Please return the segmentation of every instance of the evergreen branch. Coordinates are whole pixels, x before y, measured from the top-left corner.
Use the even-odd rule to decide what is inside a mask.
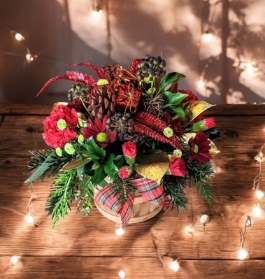
[[[115,194],[118,198],[118,204],[121,204],[126,201],[129,194],[134,194],[136,189],[134,187],[130,182],[130,179],[123,179],[118,178],[115,182],[114,184],[113,182],[112,189],[114,190]]]
[[[69,170],[62,172],[56,179],[53,185],[52,192],[49,196],[48,201],[46,205],[46,209],[45,209],[48,213],[48,215],[51,215],[53,220],[52,227],[53,229],[59,220],[60,218],[64,218],[67,214],[69,209],[70,209],[70,204],[71,202],[74,198],[74,189],[76,181],[77,175],[77,171],[75,170]]]
[[[47,150],[39,151],[32,150],[34,151],[28,151],[30,152],[32,156],[28,164],[28,172],[34,172],[31,176],[25,183],[34,181],[35,180],[39,178],[43,181],[46,177],[50,177],[56,175],[62,167],[72,160],[75,156],[67,154],[64,150],[61,157],[59,156],[51,149]]]
[[[163,179],[163,183],[164,187],[165,195],[170,197],[170,199],[166,205],[168,206],[172,206],[177,209],[176,210],[178,214],[179,212],[187,209],[188,200],[183,189],[186,185],[186,181],[185,177],[181,177],[165,175]]]
[[[210,178],[214,173],[214,171],[210,162],[206,162],[200,165],[196,165],[193,161],[192,163],[187,164],[187,170],[189,175],[192,179],[197,188],[199,193],[208,203],[209,204],[211,204],[212,195],[211,188],[209,182]]]
[[[88,215],[91,211],[93,209],[93,205],[94,191],[94,187],[92,183],[91,182],[91,177],[89,176],[84,176],[78,185],[77,188],[78,189],[75,195],[75,197],[80,199],[79,200],[77,207],[78,207],[78,212],[82,212],[84,215]]]

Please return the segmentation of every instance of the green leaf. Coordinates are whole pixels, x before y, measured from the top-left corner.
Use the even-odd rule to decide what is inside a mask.
[[[123,165],[125,160],[124,155],[117,155],[114,159],[114,161],[118,169],[120,169]]]
[[[175,82],[179,81],[180,79],[181,78],[186,76],[180,73],[174,72],[170,72],[172,73],[168,73],[164,75],[160,82],[159,89],[158,93],[165,89],[168,86]]]
[[[183,122],[185,122],[185,114],[184,110],[180,107],[175,107],[177,108],[171,107],[170,109],[175,113],[177,113],[175,114],[183,120]],[[174,116],[173,120],[175,118]]]
[[[37,170],[23,183],[30,183],[41,177],[46,171],[50,169],[50,168],[53,163],[52,157],[55,156],[55,152],[53,151],[45,160]]]
[[[104,169],[104,167],[100,167],[96,169],[94,173],[94,175],[91,179],[91,181],[93,184],[94,185],[98,185],[107,175],[107,174]]]
[[[166,105],[162,107],[165,108],[173,105],[177,105],[188,96],[188,94],[184,94],[177,92],[178,93],[173,93],[169,91],[166,91],[162,94],[166,97],[168,101]]]
[[[77,174],[79,177],[84,173],[84,169],[85,165],[83,165],[78,167],[77,168]]]
[[[111,181],[115,181],[113,180],[117,177],[117,173],[118,169],[114,163],[114,154],[109,154],[109,155],[106,162],[104,166],[104,170],[108,175],[110,177]]]
[[[102,148],[97,145],[92,137],[91,136],[83,145],[83,146],[87,152],[89,157],[93,160],[95,159],[96,160],[98,159],[106,156],[106,151]]]

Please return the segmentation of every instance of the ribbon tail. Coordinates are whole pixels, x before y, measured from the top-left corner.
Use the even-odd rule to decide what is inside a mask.
[[[133,212],[133,208],[134,196],[132,193],[129,193],[126,200],[124,200],[121,204],[119,201],[120,194],[117,195],[115,191],[113,190],[112,185],[113,184],[110,184],[105,187],[99,192],[95,195],[95,201],[103,205],[117,214],[120,215],[121,219],[122,226],[125,226],[129,222]]]

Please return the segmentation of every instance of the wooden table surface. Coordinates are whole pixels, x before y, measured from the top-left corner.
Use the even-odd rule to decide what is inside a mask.
[[[135,279],[190,278],[216,279],[223,278],[247,278],[252,279],[265,278],[265,214],[258,218],[252,217],[253,225],[247,228],[244,237],[244,247],[249,253],[249,259],[241,261],[236,257],[240,244],[240,228],[244,228],[246,220],[256,202],[253,188],[253,180],[259,171],[259,163],[254,160],[265,140],[265,105],[221,105],[210,108],[207,114],[215,116],[221,136],[215,143],[221,152],[214,157],[216,173],[211,182],[213,193],[212,207],[208,205],[199,197],[195,188],[189,188],[188,197],[190,202],[188,210],[178,215],[173,211],[163,211],[153,219],[142,223],[126,226],[124,235],[119,237],[114,234],[116,224],[106,219],[95,208],[88,217],[76,212],[74,203],[70,214],[58,223],[55,229],[51,228],[51,219],[44,211],[52,180],[34,182],[33,214],[35,218],[35,225],[29,225],[24,220],[31,193],[30,185],[22,183],[26,178],[27,163],[30,157],[28,150],[46,148],[41,135],[43,130],[42,123],[44,117],[50,113],[51,105],[30,105],[0,104],[0,255],[0,279],[63,278],[119,279],[118,272],[123,268],[127,278]],[[176,273],[169,269],[169,263],[176,258],[179,262],[181,268]],[[209,215],[209,221],[205,227],[199,221],[201,214]],[[19,262],[15,265],[9,263],[12,255],[20,256]],[[264,178],[265,168],[261,173],[261,189],[265,190]],[[184,231],[185,226],[193,224],[193,234]],[[164,268],[157,255],[157,251],[161,255],[166,267]],[[259,201],[261,208],[265,209],[265,198]]]

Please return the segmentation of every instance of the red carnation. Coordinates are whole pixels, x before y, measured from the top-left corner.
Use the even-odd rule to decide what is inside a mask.
[[[125,157],[126,162],[130,165],[134,163],[136,158],[137,151],[137,147],[135,143],[131,141],[126,141],[122,146],[122,150]]]
[[[44,125],[44,129],[43,138],[46,144],[51,147],[56,148],[58,147],[63,148],[66,143],[75,138],[77,134],[74,129],[75,129],[78,123],[78,117],[75,109],[67,106],[62,105],[58,105],[51,113],[48,117],[44,119],[43,123]]]
[[[185,162],[183,158],[177,158],[174,154],[172,157],[171,163],[170,161],[169,168],[170,174],[174,175],[175,176],[185,176],[186,169]]]
[[[124,166],[118,171],[118,175],[121,179],[125,179],[129,177],[132,173],[132,168],[128,166]]]

